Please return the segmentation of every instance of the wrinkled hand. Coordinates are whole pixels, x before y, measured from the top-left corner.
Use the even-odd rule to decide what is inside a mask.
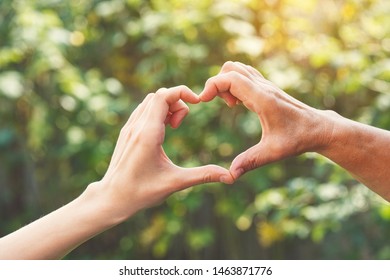
[[[210,165],[192,168],[183,168],[175,165],[166,155],[162,146],[165,134],[165,127],[168,123],[174,128],[178,127],[189,111],[188,107],[184,102],[195,104],[201,101],[199,97],[184,85],[172,88],[159,90],[154,94],[149,94],[139,106],[134,111],[121,131],[108,169],[104,177],[100,182],[103,189],[109,193],[108,199],[118,213],[128,213],[127,217],[137,211],[159,203],[172,193],[197,184],[221,181],[232,184],[233,180],[228,170],[215,165]]]
[[[260,142],[237,156],[232,163],[230,169],[232,176],[236,179],[246,172],[266,164],[288,157],[300,154],[309,151],[317,151],[327,142],[331,131],[331,127],[319,127],[318,123],[322,120],[321,116],[322,112],[311,107],[293,98],[266,79],[256,70],[252,67],[238,62],[226,62],[223,66],[219,74],[209,79],[206,83],[204,90],[200,95],[200,99],[205,102],[212,100],[216,96],[222,97],[229,106],[233,106],[240,102],[258,115],[262,128],[262,134]]]

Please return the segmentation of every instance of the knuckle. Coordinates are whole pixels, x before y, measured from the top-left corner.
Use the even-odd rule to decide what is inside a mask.
[[[212,85],[214,83],[215,77],[211,77],[207,79],[205,85],[208,86]]]
[[[154,96],[158,96],[159,97],[163,95],[166,91],[167,89],[163,87],[164,88],[159,88],[154,94]]]
[[[183,104],[183,106],[181,110],[182,110],[184,114],[188,114],[190,110],[188,105],[187,104]]]
[[[258,161],[257,158],[253,157],[254,158],[250,158],[248,161],[248,164],[247,165],[248,169],[246,171],[252,170],[257,168],[259,164],[258,165]]]
[[[145,96],[145,100],[147,100],[151,99],[154,95],[154,93],[148,93],[146,97]]]
[[[142,130],[139,130],[132,133],[131,138],[132,142],[134,146],[138,146],[142,147],[149,144],[150,137]]]
[[[153,97],[157,98],[161,98],[163,96],[163,92],[161,91],[157,91],[154,95]]]
[[[137,146],[142,144],[143,142],[144,144],[143,138],[141,134],[142,133],[134,133],[132,136],[132,141],[136,146],[137,144]]]
[[[232,71],[233,68],[234,70],[234,62],[230,61],[227,61],[223,64],[222,69],[223,73],[224,71],[228,72],[226,71]]]
[[[119,136],[121,138],[129,139],[128,138],[130,137],[132,128],[130,125],[125,125],[120,129]]]
[[[203,182],[208,183],[212,182],[213,180],[211,179],[213,179],[212,175],[208,172],[204,174],[203,177]]]
[[[180,85],[176,87],[178,88],[177,89],[181,91],[189,91],[190,90],[189,87],[188,87],[185,85]]]
[[[242,75],[241,76],[238,72],[234,71],[232,71],[227,75],[232,76],[230,77],[234,80],[240,80]]]
[[[124,126],[120,129],[119,135],[123,137],[125,135],[126,135],[128,130],[126,125]]]

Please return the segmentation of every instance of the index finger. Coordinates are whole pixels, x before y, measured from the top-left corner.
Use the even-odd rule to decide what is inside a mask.
[[[182,100],[182,101],[187,102],[192,104],[196,104],[200,102],[199,96],[187,87],[185,86],[178,86],[166,89],[157,92],[153,97],[152,106],[150,112],[150,120],[153,122],[164,123],[169,112],[172,107],[178,106],[178,102]],[[174,109],[177,111],[177,109],[173,108]]]
[[[224,94],[229,93],[239,100],[245,103],[248,98],[248,94],[249,94],[253,91],[252,84],[251,80],[245,76],[235,71],[230,71],[232,72],[222,73],[208,79],[203,90],[199,96],[200,100],[205,102],[210,101],[216,97],[217,95],[221,95],[222,99]]]
[[[180,100],[193,104],[199,103],[200,101],[199,96],[186,86],[182,85],[174,87],[170,88],[169,88],[157,95],[161,95],[167,103],[169,105],[171,105],[175,103]]]

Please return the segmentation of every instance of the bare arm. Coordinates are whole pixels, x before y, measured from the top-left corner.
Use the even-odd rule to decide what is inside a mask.
[[[61,258],[80,244],[100,233],[126,220],[142,209],[150,207],[161,202],[172,193],[200,183],[224,181],[225,182],[234,182],[228,170],[218,166],[210,165],[192,168],[181,168],[172,163],[165,153],[162,147],[165,134],[165,124],[169,124],[174,128],[178,127],[188,112],[188,106],[183,102],[198,103],[200,98],[189,89],[183,86],[167,89],[161,89],[154,94],[149,94],[133,113],[121,131],[108,169],[102,180],[91,184],[78,198],[59,209],[36,221],[0,239],[0,259],[50,259]]]
[[[347,170],[358,180],[379,194],[390,202],[390,174],[389,170],[390,162],[390,132],[385,130],[362,124],[342,117],[332,112],[327,112],[326,118],[333,123],[333,128],[329,144],[324,148],[317,151]]]
[[[264,78],[259,72],[252,67],[238,62],[226,62],[222,68],[219,74],[208,80],[200,97],[202,101],[209,101],[218,96],[224,99],[229,106],[233,106],[239,101],[250,110],[257,114],[263,130],[260,142],[246,151],[237,156],[230,167],[231,174],[236,179],[247,171],[278,160],[308,152],[317,152],[327,157],[347,170],[357,179],[386,199],[390,201],[390,174],[387,170],[390,163],[390,132],[352,121],[343,117],[332,111],[324,111],[313,108],[295,99]]]

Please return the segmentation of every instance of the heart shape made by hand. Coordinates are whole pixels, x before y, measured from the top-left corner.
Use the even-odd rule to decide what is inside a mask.
[[[230,167],[230,173],[235,180],[247,171],[257,168],[266,164],[309,151],[318,151],[328,140],[329,131],[318,125],[324,118],[321,112],[295,99],[269,81],[264,78],[262,74],[252,67],[238,62],[226,62],[217,75],[208,79],[203,90],[199,96],[201,101],[208,102],[218,96],[224,100],[229,107],[242,103],[247,109],[255,113],[258,117],[262,131],[261,138],[259,142],[237,156],[233,161]]]
[[[216,163],[223,167],[228,168],[235,157],[249,145],[256,144],[261,134],[261,128],[256,114],[247,110],[242,106],[236,106],[233,108],[228,108],[223,101],[215,99],[213,101],[190,105],[188,114],[180,127],[167,131],[167,136],[164,143],[164,149],[169,156],[174,162],[178,162],[182,166],[193,166],[211,163]]]

